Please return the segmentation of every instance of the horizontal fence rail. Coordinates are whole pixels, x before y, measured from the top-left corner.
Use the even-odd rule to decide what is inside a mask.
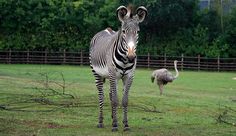
[[[219,58],[221,57],[214,58],[210,58],[202,57],[199,55],[195,57],[183,56],[185,55],[178,56],[156,55],[152,55],[149,54],[145,55],[138,55],[137,60],[137,67],[150,68],[155,69],[164,68],[173,69],[174,67],[173,62],[174,60],[178,60],[178,69],[183,70],[196,70],[201,71],[199,70],[216,71],[236,71],[236,58]],[[0,63],[7,64],[62,64],[85,65],[89,65],[89,53],[80,51],[78,52],[58,51],[59,52],[41,51],[14,51],[11,50],[7,51],[0,51]]]

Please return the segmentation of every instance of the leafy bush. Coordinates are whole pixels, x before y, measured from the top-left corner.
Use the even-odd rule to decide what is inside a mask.
[[[15,50],[46,50],[46,49],[55,51],[64,49],[72,51],[81,51],[79,50],[89,51],[89,44],[92,37],[98,32],[108,27],[113,28],[116,32],[120,27],[120,23],[116,16],[116,8],[120,5],[127,5],[131,2],[135,6],[144,5],[148,10],[148,15],[144,22],[140,26],[141,30],[139,34],[140,35],[138,49],[138,54],[158,54],[179,55],[183,54],[188,55],[195,56],[199,54],[203,56],[214,57],[219,55],[225,57],[236,57],[236,28],[236,10],[223,18],[225,26],[223,30],[221,27],[221,22],[219,14],[219,9],[207,10],[199,10],[198,0],[190,0],[186,1],[180,0],[155,0],[145,1],[141,0],[129,1],[115,1],[111,0],[99,1],[87,1],[71,0],[67,1],[49,0],[28,0],[26,1],[0,0],[0,50],[6,50],[10,49]]]

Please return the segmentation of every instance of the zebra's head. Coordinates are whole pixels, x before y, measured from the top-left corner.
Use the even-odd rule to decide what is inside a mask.
[[[133,61],[136,57],[136,48],[138,41],[139,23],[141,23],[145,18],[147,14],[147,10],[145,7],[141,6],[137,8],[135,15],[133,14],[132,9],[131,7],[126,8],[125,6],[120,6],[117,10],[117,14],[118,18],[121,22],[122,23],[120,35],[122,37],[123,41],[122,43],[128,59],[129,61]]]

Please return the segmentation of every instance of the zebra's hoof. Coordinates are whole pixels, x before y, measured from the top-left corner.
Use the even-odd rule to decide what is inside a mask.
[[[100,123],[96,126],[99,128],[104,128],[104,127],[103,123]]]
[[[130,129],[128,125],[126,125],[123,130],[124,131],[129,131]]]
[[[114,132],[118,131],[118,127],[113,127],[112,130],[112,132]]]

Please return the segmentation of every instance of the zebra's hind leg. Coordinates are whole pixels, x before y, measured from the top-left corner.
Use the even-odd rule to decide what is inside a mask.
[[[100,109],[99,114],[98,123],[97,127],[99,128],[103,128],[104,127],[103,120],[103,110],[104,96],[103,87],[103,83],[104,79],[96,73],[94,71],[95,80],[97,89],[98,89],[99,106]]]

